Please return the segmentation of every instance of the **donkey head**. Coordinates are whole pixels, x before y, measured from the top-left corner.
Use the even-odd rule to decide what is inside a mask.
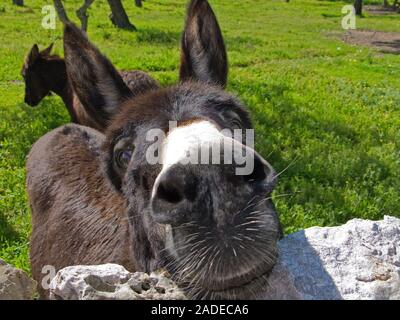
[[[53,45],[52,44],[47,48],[40,52],[36,43],[27,55],[21,71],[21,74],[25,82],[25,102],[32,107],[38,105],[43,98],[49,94],[53,87],[55,79],[60,77],[59,70],[54,70],[54,63],[58,64],[58,60],[63,63],[62,59],[54,55],[50,55]]]
[[[81,89],[77,91],[78,98],[114,116],[106,135],[104,147],[104,165],[108,178],[125,197],[134,234],[134,254],[143,271],[149,271],[158,267],[166,267],[177,281],[193,298],[244,298],[257,294],[266,283],[268,274],[276,262],[277,254],[277,241],[280,235],[280,225],[270,196],[276,182],[276,175],[273,169],[251,146],[252,125],[247,112],[238,99],[223,90],[227,77],[227,61],[225,47],[218,23],[211,8],[206,0],[191,0],[182,43],[181,82],[177,86],[151,91],[131,99],[129,91],[110,62],[97,50],[75,26],[66,25],[64,37],[68,76]]]

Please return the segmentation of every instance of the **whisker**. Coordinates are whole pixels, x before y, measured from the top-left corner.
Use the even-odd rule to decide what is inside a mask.
[[[285,172],[299,160],[300,156],[296,156],[295,159],[292,160],[292,161],[286,168],[276,175],[275,175],[273,179],[276,179],[277,178]]]

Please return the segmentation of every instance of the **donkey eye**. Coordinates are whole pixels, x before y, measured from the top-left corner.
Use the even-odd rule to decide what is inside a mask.
[[[118,167],[122,169],[125,169],[128,165],[132,157],[132,150],[118,150],[115,156],[115,160]]]
[[[232,122],[232,129],[241,129],[242,127],[242,122],[241,124],[240,120],[234,119]]]
[[[113,153],[114,166],[119,172],[123,173],[123,172],[128,166],[133,154],[134,148],[133,141],[132,137],[127,137],[119,140],[117,144],[115,145]]]
[[[240,117],[234,112],[230,110],[224,110],[220,115],[221,118],[230,129],[234,130],[238,129],[242,129],[242,123]]]

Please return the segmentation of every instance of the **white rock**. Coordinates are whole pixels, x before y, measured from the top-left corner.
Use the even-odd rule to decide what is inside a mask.
[[[123,267],[115,264],[107,264],[95,266],[75,266],[64,268],[58,272],[50,284],[50,299],[77,300],[183,300],[185,297],[181,290],[168,278],[166,273],[157,272],[149,275],[140,272],[130,273]]]
[[[386,216],[383,221],[378,222],[355,219],[340,227],[326,228],[317,227],[298,232],[283,239],[279,244],[281,254],[279,262],[271,274],[270,281],[270,287],[263,298],[270,299],[374,299],[378,300],[387,299],[400,299],[400,219]]]
[[[33,298],[35,293],[36,286],[36,282],[28,277],[26,273],[21,270],[17,269],[0,259],[0,300],[29,300]]]

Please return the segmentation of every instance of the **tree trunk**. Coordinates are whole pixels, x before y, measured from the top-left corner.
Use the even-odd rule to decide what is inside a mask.
[[[118,27],[119,28],[131,30],[136,30],[136,27],[132,24],[131,24],[123,6],[121,2],[121,0],[107,0],[111,9],[110,19],[114,25]]]
[[[393,8],[396,9],[397,7],[399,13],[400,11],[400,5],[399,0],[395,0],[393,3]]]
[[[24,6],[24,0],[13,0],[13,4],[19,6]]]
[[[59,18],[63,23],[69,22],[70,21],[67,15],[64,7],[61,0],[54,0],[54,5]]]
[[[362,0],[355,0],[354,4],[355,10],[356,15],[361,16],[362,16],[362,7],[363,5]]]
[[[388,0],[384,0],[383,6],[385,7],[389,7],[389,4]]]
[[[88,23],[88,16],[87,11],[88,9],[94,1],[95,0],[84,0],[84,4],[76,11],[76,14],[79,19],[81,22],[81,29],[86,32],[87,31]]]

